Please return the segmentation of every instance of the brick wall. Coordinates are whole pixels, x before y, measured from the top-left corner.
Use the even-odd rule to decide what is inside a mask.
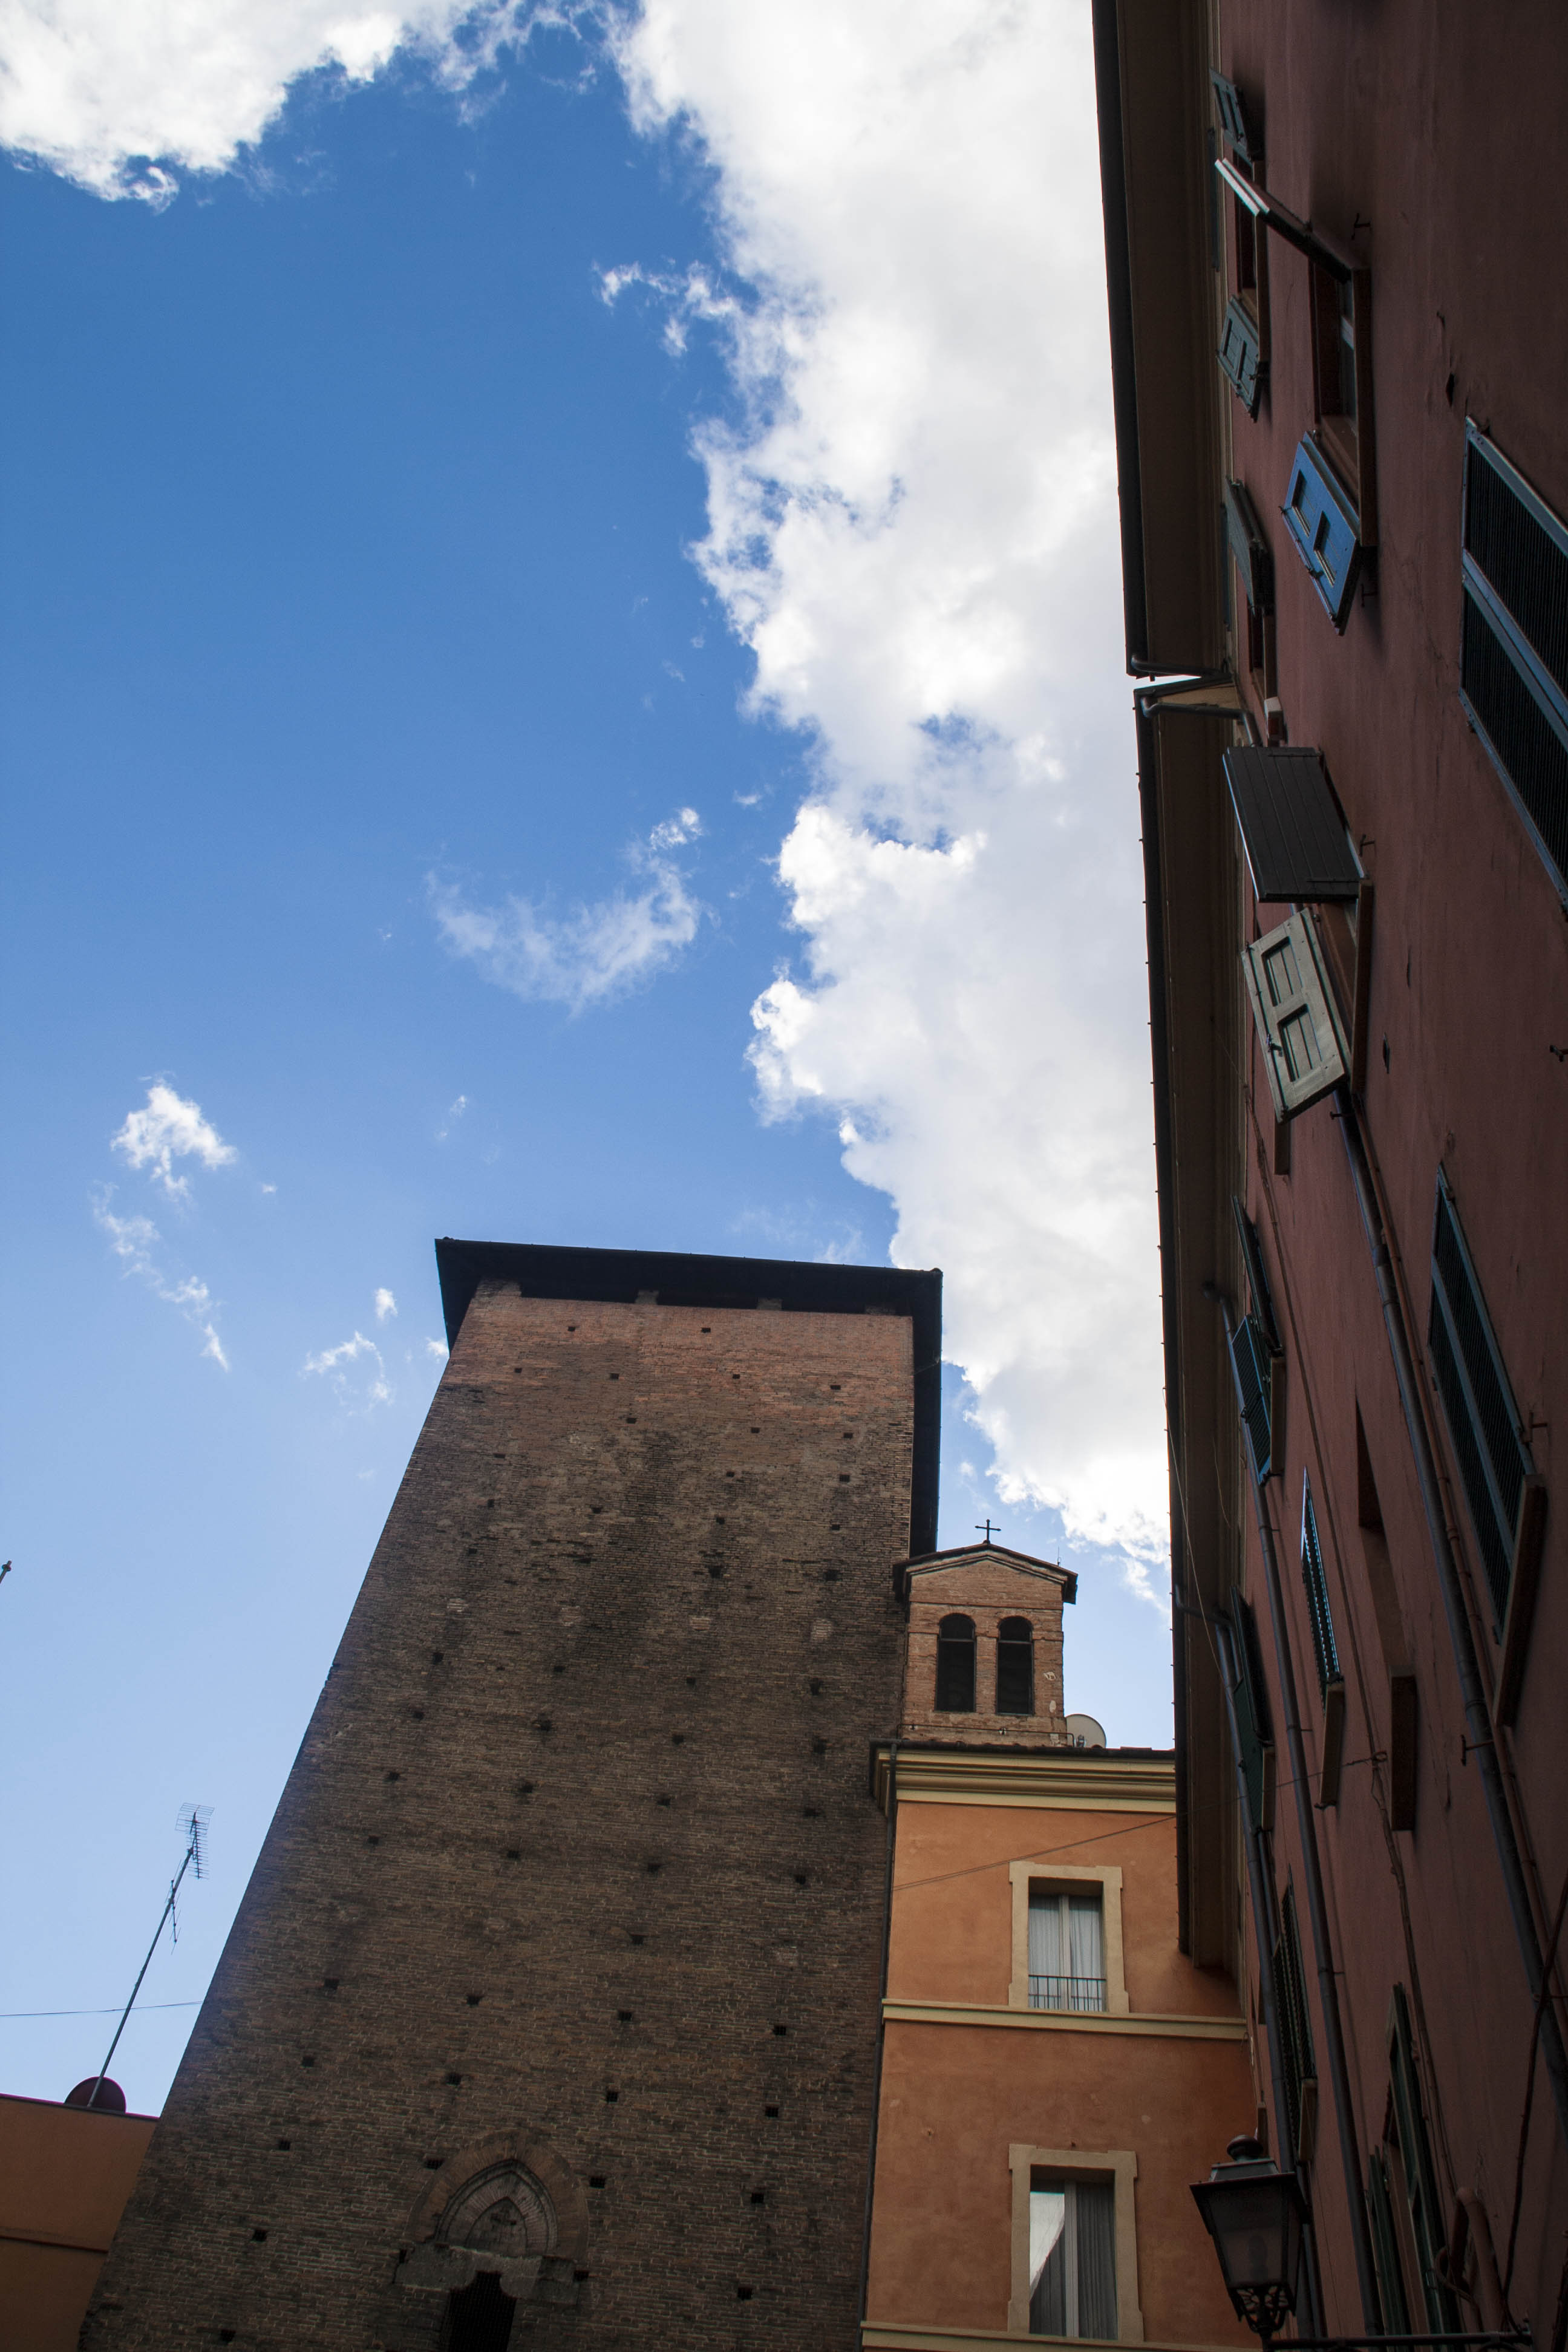
[[[913,1564],[910,1572],[908,1661],[900,1727],[903,1737],[1028,1745],[1068,1744],[1063,1717],[1063,1601],[1077,1587],[1070,1573],[989,1545],[944,1555],[934,1565]],[[963,1714],[937,1713],[935,1702],[938,1626],[947,1613],[966,1614],[975,1625],[975,1709]],[[1025,1618],[1033,1628],[1035,1712],[1030,1717],[995,1713],[997,1626],[1004,1618]]]
[[[409,2282],[429,2273],[433,2217],[479,2161],[530,2149],[561,2221],[544,2286],[518,2305],[513,2345],[848,2347],[854,2340],[879,1993],[885,1829],[868,1791],[868,1742],[896,1723],[903,1626],[889,1569],[909,1545],[913,1361],[908,1318],[530,1300],[491,1283],[475,1295],[280,1804],[83,2329],[91,2352],[204,2345],[417,2352],[437,2343],[445,2294]]]

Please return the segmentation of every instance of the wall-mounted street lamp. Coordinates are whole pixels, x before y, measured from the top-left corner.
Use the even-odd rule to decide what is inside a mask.
[[[1306,2209],[1294,2174],[1282,2174],[1253,2137],[1240,2136],[1227,2145],[1228,2162],[1214,2167],[1208,2181],[1192,2186],[1192,2192],[1216,2248],[1227,2291],[1238,2316],[1268,2345],[1294,2309]]]

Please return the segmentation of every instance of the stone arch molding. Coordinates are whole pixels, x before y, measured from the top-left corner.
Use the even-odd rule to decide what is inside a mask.
[[[451,2293],[467,2286],[480,2271],[498,2273],[502,2292],[518,2301],[577,2302],[575,2273],[586,2263],[588,2212],[581,2187],[551,2147],[519,2137],[492,2139],[466,2149],[446,2161],[416,2202],[408,2219],[408,2247],[398,2267],[398,2284],[418,2294]]]

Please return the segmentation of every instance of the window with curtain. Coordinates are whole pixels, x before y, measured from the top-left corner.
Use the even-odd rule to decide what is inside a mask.
[[[1102,1897],[1097,1887],[1080,1892],[1053,1892],[1031,1888],[1028,1913],[1028,1956],[1029,2007],[1097,2013],[1105,2010],[1107,1987],[1104,1958]]]
[[[1113,2341],[1118,2332],[1115,2253],[1114,2183],[1065,2178],[1037,2170],[1032,2172],[1029,2200],[1029,2332],[1034,2335]]]
[[[1034,1714],[1034,1662],[1031,1622],[1016,1616],[1001,1620],[997,1631],[995,1707],[997,1713],[1027,1716]]]
[[[941,1712],[973,1712],[975,1708],[975,1630],[973,1619],[962,1614],[949,1614],[941,1620],[938,1630],[935,1706]]]

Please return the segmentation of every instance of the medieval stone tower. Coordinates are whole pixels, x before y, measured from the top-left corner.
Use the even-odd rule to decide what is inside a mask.
[[[935,1541],[940,1275],[771,1262],[441,1242],[437,1249],[452,1354],[297,1759],[83,2329],[92,2352],[235,2344],[259,2352],[489,2352],[489,2347],[772,2347],[846,2352],[855,2340],[871,2128],[887,1843],[868,1773],[873,1743],[898,1727],[903,1625],[893,1565]]]

